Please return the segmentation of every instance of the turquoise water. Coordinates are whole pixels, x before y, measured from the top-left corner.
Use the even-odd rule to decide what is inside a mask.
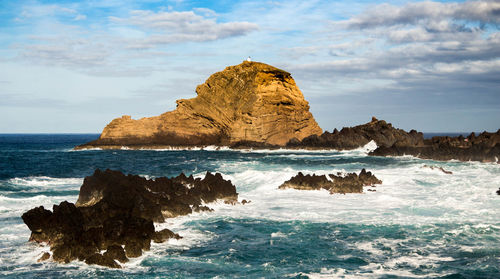
[[[113,150],[70,151],[76,145],[94,139],[99,135],[0,135],[0,278],[44,278],[48,277],[87,278],[323,278],[500,278],[500,197],[494,193],[500,186],[500,165],[471,162],[438,162],[407,157],[392,158],[370,157],[365,154],[374,145],[348,152],[324,151],[320,152],[279,150],[272,151],[204,150]],[[163,224],[156,224],[158,229],[168,227],[185,238],[153,245],[151,251],[127,264],[120,271],[74,262],[66,265],[49,262],[37,264],[36,259],[49,248],[27,242],[30,232],[20,218],[23,212],[39,205],[49,207],[64,200],[75,202],[84,177],[92,174],[95,168],[110,168],[151,178],[177,175],[181,172],[201,176],[207,171],[220,172],[236,186],[241,199],[251,200],[251,204],[230,206],[221,203],[211,204],[215,211],[169,219]],[[324,191],[277,190],[278,186],[299,171],[316,174],[358,171],[366,167],[384,182],[375,191],[361,194],[331,195]],[[449,175],[423,165],[440,166],[454,173]]]

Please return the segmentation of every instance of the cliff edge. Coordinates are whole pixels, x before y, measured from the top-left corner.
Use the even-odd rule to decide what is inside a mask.
[[[196,89],[197,97],[190,99],[183,99],[177,100],[177,108],[173,111],[164,113],[159,116],[144,118],[136,120],[127,115],[113,120],[105,127],[99,139],[76,147],[75,149],[98,148],[120,148],[124,146],[135,148],[152,148],[160,146],[197,146],[216,145],[220,146],[231,145],[243,142],[259,144],[283,146],[290,140],[294,138],[300,140],[311,135],[318,135],[323,132],[309,111],[309,105],[300,91],[290,73],[263,63],[246,61],[238,65],[229,67],[210,76],[205,83],[198,85]]]

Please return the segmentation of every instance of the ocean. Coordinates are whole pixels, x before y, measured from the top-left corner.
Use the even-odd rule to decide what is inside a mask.
[[[100,150],[72,151],[73,146],[98,138],[97,134],[81,135],[0,135],[0,277],[5,278],[296,278],[500,278],[500,197],[495,192],[500,186],[500,164],[471,162],[421,160],[413,157],[369,157],[366,152],[375,148],[374,144],[350,151],[258,150],[237,150],[209,148],[202,150]],[[151,178],[162,176],[177,176],[180,172],[200,178],[206,171],[219,172],[236,186],[240,199],[251,200],[245,205],[210,204],[215,212],[206,212],[170,219],[165,223],[155,225],[158,229],[169,228],[184,238],[153,245],[151,250],[125,264],[118,270],[89,265],[76,261],[66,265],[49,262],[37,263],[37,259],[50,247],[27,242],[31,233],[20,217],[27,210],[42,205],[48,208],[65,200],[76,202],[83,178],[93,173],[96,168],[118,170]],[[359,172],[363,167],[372,172],[384,183],[375,187],[376,191],[361,194],[331,195],[326,191],[278,190],[278,186],[299,172],[322,174],[342,172]],[[454,173],[447,174],[423,165],[441,167]]]

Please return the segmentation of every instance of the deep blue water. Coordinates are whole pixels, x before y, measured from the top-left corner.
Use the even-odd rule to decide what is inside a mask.
[[[44,278],[48,277],[85,278],[322,278],[500,278],[500,197],[494,193],[500,186],[500,165],[465,162],[438,162],[407,157],[391,158],[369,157],[363,149],[348,152],[326,151],[321,152],[277,150],[273,151],[193,150],[160,151],[146,150],[105,150],[71,151],[74,146],[97,138],[98,134],[86,135],[0,135],[0,278]],[[29,231],[20,218],[23,212],[39,205],[49,207],[64,200],[75,202],[83,179],[97,168],[109,168],[153,178],[160,176],[175,176],[182,172],[200,177],[207,171],[220,172],[236,186],[241,198],[252,201],[246,205],[210,204],[216,211],[171,219],[158,227],[167,227],[184,236],[182,240],[153,245],[151,251],[127,264],[119,271],[75,262],[65,265],[51,262],[37,263],[37,258],[49,248],[28,243]],[[277,190],[277,186],[298,172],[313,173],[359,172],[362,167],[370,170],[384,182],[375,191],[361,194],[331,195],[324,191]],[[453,171],[453,176],[423,166],[434,165]]]

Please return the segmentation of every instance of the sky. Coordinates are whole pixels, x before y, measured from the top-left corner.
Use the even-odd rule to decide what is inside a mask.
[[[175,109],[175,99],[196,97],[195,88],[215,72],[240,63],[250,55],[254,61],[264,62],[290,72],[303,93],[318,124],[325,130],[366,123],[374,116],[392,123],[395,127],[426,132],[466,132],[497,131],[500,127],[500,1],[271,1],[221,1],[157,0],[135,1],[127,0],[45,1],[1,0],[0,5],[0,133],[100,133],[107,123],[122,115],[130,115],[135,119],[157,115]]]

